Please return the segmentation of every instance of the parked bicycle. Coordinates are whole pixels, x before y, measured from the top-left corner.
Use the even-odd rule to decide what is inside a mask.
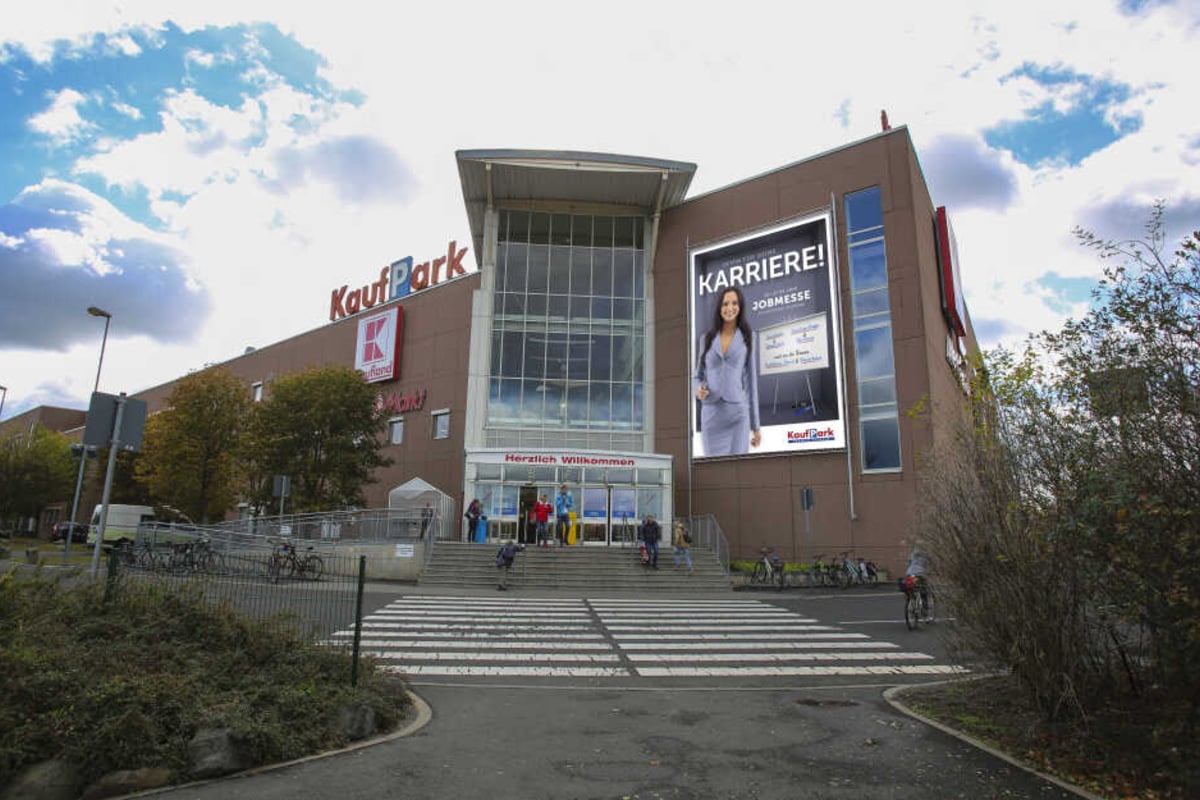
[[[878,571],[876,565],[872,562],[859,557],[857,560],[857,568],[861,577],[862,583],[872,586],[878,585]]]
[[[915,630],[922,622],[931,624],[934,620],[934,599],[932,591],[927,580],[924,576],[907,575],[899,581],[905,596],[905,606],[904,610],[905,622],[909,630]]]
[[[765,547],[760,549],[761,559],[756,563],[751,578],[751,583],[761,585],[777,585],[780,590],[784,587],[785,577],[785,563],[781,557],[774,553],[773,548]]]
[[[287,542],[280,542],[275,545],[267,566],[268,577],[273,582],[277,582],[282,578],[289,578],[295,576],[301,579],[319,580],[324,572],[324,563],[321,557],[311,552],[313,547],[309,546],[306,553],[302,556],[297,553],[295,545]]]
[[[213,548],[207,537],[191,542],[173,544],[166,568],[171,572],[176,574],[187,573],[214,573],[222,571],[224,566],[223,556]]]

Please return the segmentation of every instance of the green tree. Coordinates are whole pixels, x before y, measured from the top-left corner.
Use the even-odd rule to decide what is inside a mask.
[[[69,439],[63,435],[49,430],[39,423],[28,433],[10,435],[0,440],[0,517],[36,517],[44,507],[72,494],[78,461],[72,457]]]
[[[177,383],[167,400],[167,408],[147,419],[142,453],[134,465],[137,477],[149,490],[156,503],[169,505],[182,511],[198,522],[220,519],[234,504],[240,484],[240,440],[250,403],[247,386],[226,369],[214,368],[190,374]]]
[[[363,487],[373,481],[373,470],[393,463],[380,453],[385,414],[376,405],[377,391],[350,367],[330,366],[292,374],[273,383],[265,400],[254,407],[248,440],[249,495],[262,507],[269,509],[279,500],[272,498],[273,475],[285,475],[291,477],[291,493],[286,507],[293,511],[315,511],[362,505],[365,501]]]
[[[1132,699],[1165,710],[1162,726],[1193,731],[1200,722],[1200,421],[1200,232],[1191,234],[1173,254],[1165,248],[1163,203],[1154,206],[1143,239],[1119,243],[1077,228],[1080,244],[1095,251],[1106,265],[1089,313],[1058,330],[1032,336],[1021,353],[997,349],[980,368],[974,393],[974,424],[948,449],[929,458],[918,522],[954,604],[960,646],[1014,672],[1048,717],[1086,719],[1098,708]]]

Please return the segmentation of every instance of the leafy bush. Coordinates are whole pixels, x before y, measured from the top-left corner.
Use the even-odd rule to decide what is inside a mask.
[[[1102,711],[1137,703],[1152,705],[1158,716],[1152,740],[1193,739],[1200,720],[1200,504],[1200,237],[1192,233],[1172,259],[1163,255],[1164,207],[1157,205],[1141,242],[1107,242],[1077,230],[1082,244],[1121,264],[1107,267],[1088,314],[1059,331],[1033,337],[1021,353],[998,350],[977,367],[972,420],[961,437],[929,456],[918,522],[954,605],[960,647],[1013,673],[1047,719],[1087,725]]]
[[[227,607],[213,607],[197,593],[127,582],[105,603],[101,588],[75,574],[58,578],[12,573],[0,577],[0,786],[24,766],[57,756],[76,764],[88,781],[114,770],[161,766],[180,771],[186,766],[187,744],[199,729],[234,728],[257,763],[284,760],[343,745],[335,724],[337,710],[349,704],[372,707],[381,730],[393,727],[404,714],[407,701],[401,681],[376,671],[370,661],[360,666],[358,688],[349,686],[350,655],[311,644],[286,628],[245,618]]]

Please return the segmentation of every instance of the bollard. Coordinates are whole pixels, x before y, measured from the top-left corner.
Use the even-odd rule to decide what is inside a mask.
[[[358,672],[361,644],[364,588],[365,584],[366,556],[362,555],[359,560],[359,565],[355,619],[351,674],[351,687],[358,687]]]
[[[103,602],[106,604],[110,602],[116,587],[117,574],[119,561],[117,549],[112,547],[108,553],[108,557],[107,574]]]

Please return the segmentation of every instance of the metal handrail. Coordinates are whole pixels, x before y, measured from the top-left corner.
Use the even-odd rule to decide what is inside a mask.
[[[727,578],[730,574],[730,560],[731,552],[727,539],[714,515],[710,514],[703,514],[683,518],[692,538],[692,547],[704,547],[713,551],[720,563]]]

